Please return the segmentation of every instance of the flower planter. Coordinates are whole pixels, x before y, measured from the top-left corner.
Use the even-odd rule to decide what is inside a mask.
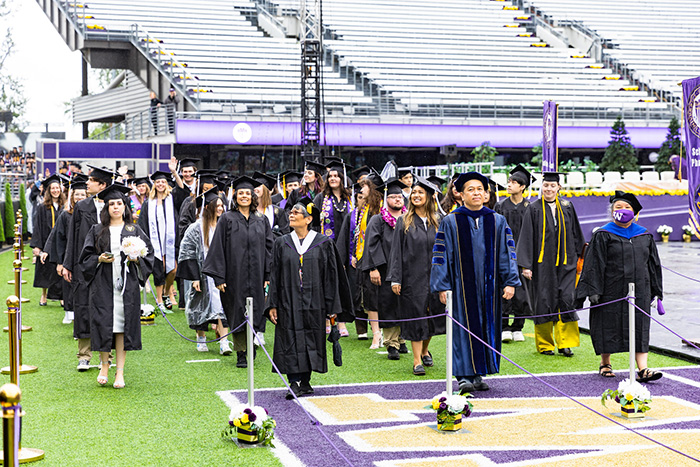
[[[633,404],[627,404],[625,405],[621,405],[621,415],[626,418],[635,419],[644,418],[644,413],[636,411]]]
[[[237,438],[240,443],[249,444],[254,444],[258,443],[259,439],[258,435],[258,431],[251,429],[250,423],[245,424],[237,428]]]
[[[437,426],[438,430],[443,431],[459,431],[462,427],[462,414],[453,415],[451,414],[438,414],[437,419]]]
[[[669,235],[664,235],[662,234],[661,236],[663,244],[664,243],[668,243],[669,241]]]
[[[687,234],[683,234],[683,241],[687,243],[691,242],[691,240],[692,236]]]

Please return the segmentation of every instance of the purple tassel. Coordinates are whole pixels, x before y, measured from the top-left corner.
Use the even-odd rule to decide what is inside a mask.
[[[665,310],[662,303],[661,299],[657,298],[657,310],[659,315],[663,315],[665,314]]]

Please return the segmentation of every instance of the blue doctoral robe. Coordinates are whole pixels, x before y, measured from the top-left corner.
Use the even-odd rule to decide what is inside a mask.
[[[452,290],[453,317],[477,336],[500,352],[501,346],[501,296],[505,286],[517,287],[521,285],[518,275],[518,270],[512,233],[504,217],[485,207],[478,211],[472,211],[460,206],[441,221],[436,237],[431,270],[431,292]],[[453,374],[458,377],[499,373],[500,357],[453,322]]]

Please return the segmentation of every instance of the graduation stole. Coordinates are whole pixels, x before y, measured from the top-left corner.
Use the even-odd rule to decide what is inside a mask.
[[[556,215],[558,220],[557,224],[558,228],[557,237],[557,254],[555,266],[559,266],[560,260],[560,255],[562,239],[562,229],[563,231],[563,236],[564,256],[562,264],[567,265],[566,229],[563,212],[558,196],[555,200],[556,204]],[[544,198],[542,198],[543,219],[542,234],[541,248],[538,260],[538,264],[543,262],[545,243],[545,233],[547,212],[546,209],[550,209],[546,205]]]
[[[335,232],[334,215],[335,203],[333,195],[325,195],[323,202],[321,216],[321,221],[322,229],[321,233],[335,240]],[[348,204],[346,200],[343,200],[343,206],[337,211],[342,212],[347,212]]]
[[[463,207],[459,207],[454,211],[457,231],[459,265],[462,282],[462,295],[460,299],[464,305],[467,320],[466,327],[476,333],[481,334],[485,341],[494,341],[496,325],[495,319],[500,317],[495,317],[495,288],[496,278],[495,259],[496,255],[495,246],[495,216],[493,211],[485,207],[478,211],[472,211]],[[485,313],[481,313],[477,297],[477,284],[475,274],[471,229],[469,217],[476,219],[481,218],[484,231],[485,247],[485,262],[484,269],[485,273],[484,308]],[[478,341],[469,337],[473,366],[477,373],[482,369],[489,368],[488,362],[492,360],[493,356],[488,348]],[[485,320],[484,327],[480,329],[473,329],[472,324],[480,322],[482,316]]]
[[[365,203],[358,213],[357,211],[358,217],[355,223],[355,227],[353,236],[355,248],[353,249],[355,258],[359,261],[363,256],[365,240],[365,236],[367,224],[369,208],[369,204]]]

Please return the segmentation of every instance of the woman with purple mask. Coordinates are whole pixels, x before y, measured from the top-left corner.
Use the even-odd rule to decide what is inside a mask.
[[[576,290],[577,309],[581,307],[586,296],[594,307],[590,310],[590,333],[595,352],[601,356],[599,375],[609,378],[615,377],[609,356],[614,353],[629,352],[628,322],[628,304],[625,300],[596,307],[600,303],[607,303],[625,297],[628,293],[628,283],[635,283],[636,304],[648,314],[652,303],[662,299],[663,291],[661,266],[656,246],[652,234],[634,221],[643,207],[633,194],[617,191],[610,197],[612,221],[599,228],[594,234],[586,251],[583,268]],[[647,366],[649,342],[650,317],[636,309],[635,323],[636,335],[635,339],[636,361],[639,370],[636,379],[640,382],[654,381],[662,377],[661,372],[650,370]]]

